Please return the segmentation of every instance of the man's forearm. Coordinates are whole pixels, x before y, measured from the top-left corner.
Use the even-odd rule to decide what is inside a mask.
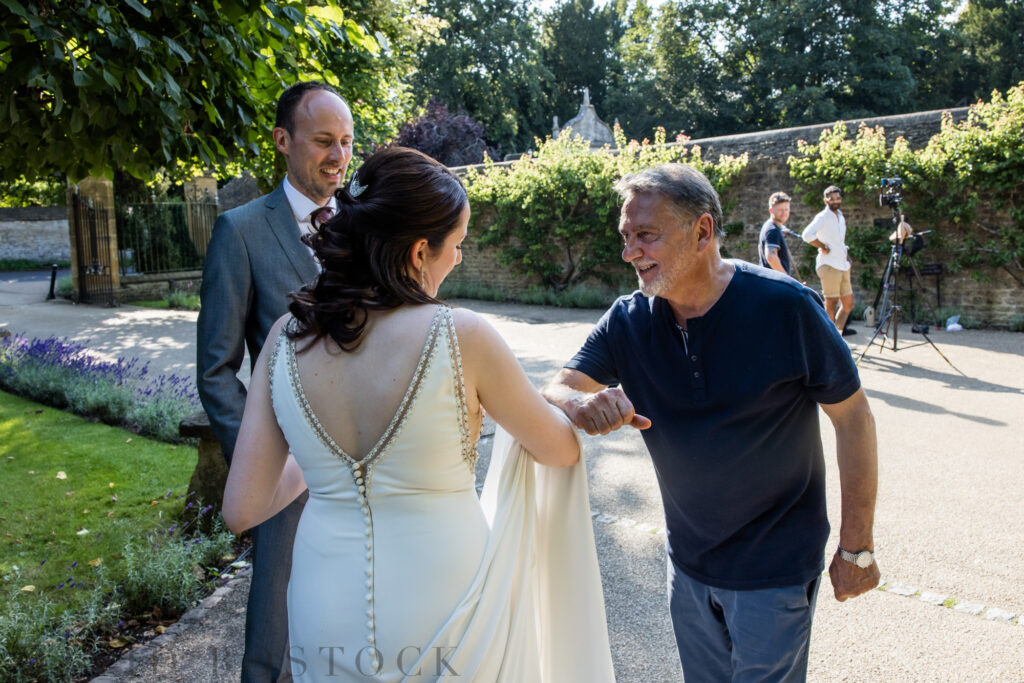
[[[866,406],[857,419],[837,427],[837,455],[841,492],[841,511],[840,544],[845,549],[855,551],[874,548],[873,528],[878,476],[876,431],[873,416]]]
[[[562,383],[556,378],[540,389],[540,393],[548,402],[562,410],[567,415],[571,415],[571,410],[578,406],[584,394],[579,390]]]

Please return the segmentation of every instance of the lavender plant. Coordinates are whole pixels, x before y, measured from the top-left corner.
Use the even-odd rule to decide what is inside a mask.
[[[201,404],[191,378],[170,374],[150,376],[148,364],[140,364],[137,359],[105,361],[90,355],[86,346],[55,337],[29,339],[19,335],[0,340],[0,388],[29,399],[114,425],[126,427],[141,434],[169,442],[182,441],[177,432],[180,420],[198,409]]]
[[[184,535],[172,527],[168,534],[150,534],[144,544],[131,540],[124,550],[126,578],[121,590],[126,606],[131,610],[141,610],[156,605],[168,613],[181,613],[192,605],[202,594],[208,578],[206,569],[221,561],[222,556],[230,551],[235,536],[225,529],[218,519],[211,534]],[[207,514],[212,510],[212,506],[202,508],[201,514]]]

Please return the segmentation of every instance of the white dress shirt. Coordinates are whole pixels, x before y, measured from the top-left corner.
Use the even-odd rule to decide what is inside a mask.
[[[311,221],[311,214],[321,206],[303,194],[292,185],[286,175],[283,182],[284,190],[298,227],[300,236],[313,232]],[[332,211],[336,211],[336,198],[332,195],[325,206],[330,207]],[[313,250],[307,246],[307,250],[314,256]]]

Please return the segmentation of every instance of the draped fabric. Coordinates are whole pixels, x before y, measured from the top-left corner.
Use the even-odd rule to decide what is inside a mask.
[[[567,469],[541,466],[504,430],[498,426],[481,500],[491,531],[484,557],[472,586],[432,643],[452,642],[452,633],[462,633],[455,654],[448,658],[456,671],[473,671],[472,680],[504,682],[541,681],[549,683],[614,681],[604,604],[589,505],[585,458]]]

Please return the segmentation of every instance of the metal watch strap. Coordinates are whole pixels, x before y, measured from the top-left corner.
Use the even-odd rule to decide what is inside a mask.
[[[840,545],[838,548],[838,552],[841,558],[846,561],[850,563],[856,563],[858,553],[853,553],[844,549]]]
[[[842,559],[858,567],[857,560],[860,554],[864,552],[869,552],[873,557],[875,552],[871,551],[863,550],[855,552],[851,552],[839,546],[838,549],[838,553]]]

